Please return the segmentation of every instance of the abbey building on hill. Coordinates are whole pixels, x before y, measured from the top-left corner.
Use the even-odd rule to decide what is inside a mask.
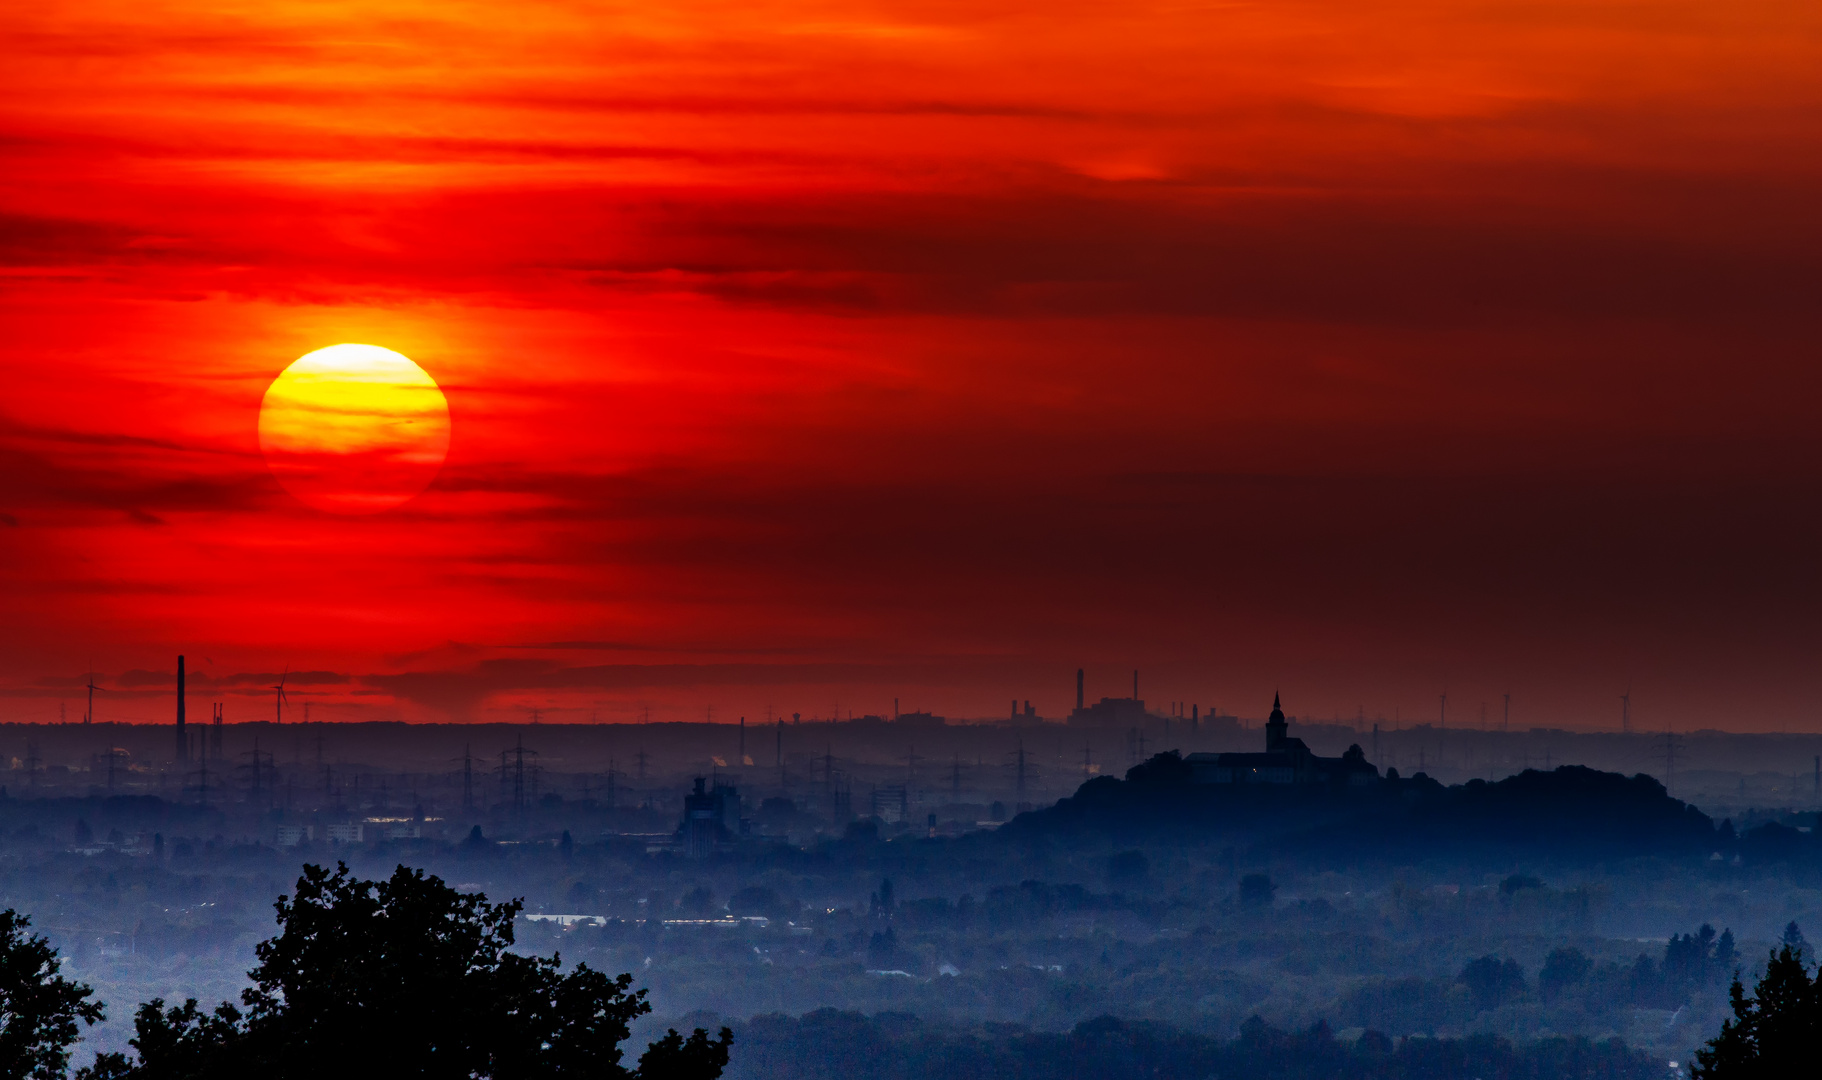
[[[1288,726],[1277,695],[1266,727],[1266,748],[1264,753],[1192,753],[1184,759],[1192,768],[1195,782],[1201,784],[1260,784],[1350,786],[1368,785],[1379,779],[1378,769],[1367,761],[1360,747],[1353,744],[1339,759],[1316,756],[1302,740],[1288,736]]]

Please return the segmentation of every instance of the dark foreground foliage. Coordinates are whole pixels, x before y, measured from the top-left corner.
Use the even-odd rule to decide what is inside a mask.
[[[714,1080],[726,1065],[730,1035],[725,1028],[714,1040],[700,1028],[686,1039],[674,1031],[649,1047],[635,1071],[623,1065],[621,1047],[633,1019],[649,1011],[642,991],[630,992],[630,975],[611,978],[582,964],[564,974],[559,959],[509,953],[519,903],[490,904],[479,894],[461,894],[435,877],[400,866],[388,881],[358,881],[343,865],[333,872],[307,865],[294,894],[277,901],[280,935],[261,943],[240,1006],[224,1003],[206,1012],[192,999],[173,1007],[158,999],[141,1006],[135,1017],[137,1058],[105,1054],[80,1075],[95,1080],[311,1079],[341,1075],[560,1080],[571,1077]]]
[[[79,1036],[78,1023],[94,1024],[103,1018],[103,1005],[90,1000],[91,988],[59,976],[57,953],[43,937],[29,934],[30,919],[10,909],[0,912],[0,1080],[45,1080],[63,1075],[69,1059],[69,1048]]]
[[[742,1050],[728,1072],[734,1080],[1014,1080],[1099,1080],[1110,1077],[1147,1077],[1156,1080],[1456,1080],[1478,1077],[1518,1080],[1657,1080],[1664,1075],[1664,1064],[1619,1042],[1556,1038],[1519,1045],[1493,1035],[1453,1039],[1408,1038],[1396,1042],[1374,1031],[1343,1043],[1323,1023],[1301,1032],[1283,1032],[1254,1017],[1233,1040],[1198,1035],[1155,1023],[1102,1018],[1082,1023],[1069,1033],[1042,1033],[1007,1025],[956,1026],[922,1021],[908,1014],[865,1015],[826,1008],[798,1018],[774,1015],[755,1018],[741,1031]]]
[[[1698,1052],[1693,1075],[1703,1080],[1759,1080],[1815,1074],[1817,1046],[1822,1044],[1822,968],[1812,974],[1804,959],[1804,946],[1789,941],[1796,931],[1794,922],[1787,932],[1787,943],[1772,955],[1751,999],[1736,976],[1731,988],[1732,1019],[1725,1023],[1719,1036]]]

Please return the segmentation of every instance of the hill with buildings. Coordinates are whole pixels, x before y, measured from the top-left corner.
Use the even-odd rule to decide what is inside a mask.
[[[1157,755],[1129,771],[1126,779],[1095,778],[1052,807],[1022,815],[1001,831],[1002,837],[1042,837],[1062,841],[1134,843],[1160,841],[1188,845],[1270,849],[1279,854],[1328,854],[1368,860],[1411,860],[1429,854],[1506,856],[1514,853],[1579,861],[1641,855],[1707,856],[1731,842],[1731,826],[1720,827],[1698,809],[1669,796],[1658,780],[1573,766],[1526,771],[1493,783],[1477,779],[1448,787],[1421,773],[1408,777],[1371,774],[1366,782],[1320,774],[1314,782],[1221,783],[1204,780],[1191,762],[1173,751]]]

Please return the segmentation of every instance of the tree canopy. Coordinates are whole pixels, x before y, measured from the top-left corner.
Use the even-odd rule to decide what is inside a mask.
[[[92,989],[58,975],[57,951],[44,938],[29,934],[30,919],[9,908],[0,912],[0,1080],[47,1080],[65,1075],[72,1046],[79,1034],[78,1022],[92,1025],[105,1017],[102,1004],[89,1000]]]
[[[630,991],[631,975],[611,978],[582,964],[565,974],[559,957],[526,956],[509,951],[520,902],[490,903],[482,895],[459,893],[436,877],[400,866],[387,881],[358,880],[342,864],[333,872],[307,865],[294,893],[276,902],[281,933],[257,946],[257,961],[239,1006],[225,1003],[206,1013],[191,999],[176,1007],[157,999],[141,1006],[135,1018],[137,1060],[105,1054],[83,1075],[94,1080],[212,1080],[216,1077],[318,1078],[355,1068],[366,1074],[421,1077],[562,1080],[570,1077],[714,1080],[726,1064],[731,1034],[724,1028],[715,1039],[699,1028],[687,1039],[674,1031],[649,1047],[634,1070],[623,1065],[621,1046],[634,1019],[650,1011],[642,991]]]
[[[1770,957],[1765,974],[1756,985],[1753,998],[1747,998],[1741,981],[1736,977],[1730,990],[1734,1018],[1724,1023],[1721,1033],[1698,1052],[1692,1074],[1701,1080],[1748,1080],[1801,1075],[1814,1071],[1814,1054],[1822,1029],[1822,969],[1812,975],[1805,962],[1801,935],[1793,922],[1786,932],[1786,942]]]

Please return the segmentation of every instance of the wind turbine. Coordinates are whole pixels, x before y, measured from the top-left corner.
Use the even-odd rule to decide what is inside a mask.
[[[87,683],[88,699],[88,705],[83,722],[85,726],[91,724],[93,717],[94,692],[99,688],[93,683],[93,673],[91,672],[88,677]]]
[[[275,708],[277,723],[282,725],[283,717],[283,707],[288,699],[284,687],[285,682],[288,677],[288,664],[282,673],[280,683],[271,687],[275,692]]]

